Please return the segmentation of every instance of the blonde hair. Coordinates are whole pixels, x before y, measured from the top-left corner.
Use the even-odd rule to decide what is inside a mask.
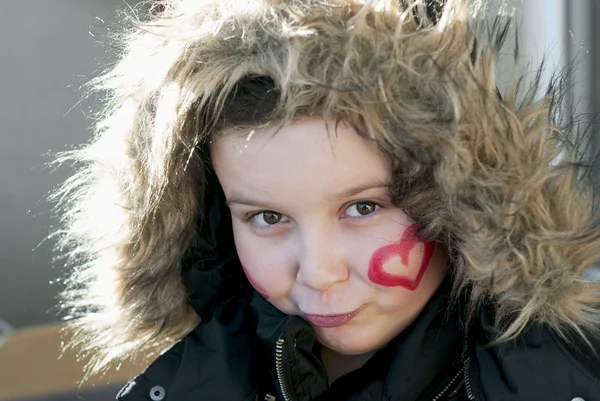
[[[60,161],[75,161],[79,169],[55,195],[63,228],[56,234],[71,271],[62,300],[78,333],[73,344],[93,356],[89,372],[96,372],[126,357],[142,354],[157,343],[169,344],[185,336],[199,321],[181,279],[182,259],[196,238],[206,176],[206,158],[198,149],[226,123],[227,102],[243,80],[253,76],[271,79],[279,95],[268,120],[288,121],[301,116],[321,116],[347,120],[393,160],[395,202],[423,226],[423,234],[446,245],[451,255],[457,290],[470,288],[472,312],[482,301],[493,300],[502,341],[512,339],[531,323],[545,323],[561,334],[597,329],[600,284],[581,279],[582,272],[600,257],[600,228],[592,226],[594,217],[590,189],[580,175],[579,152],[553,120],[564,88],[555,84],[540,101],[531,95],[518,102],[517,77],[501,99],[497,93],[495,63],[508,26],[470,17],[465,1],[451,0],[436,15],[428,14],[423,1],[369,0],[330,1],[316,0],[164,0],[159,2],[161,11],[142,20],[121,40],[125,48],[117,65],[93,83],[95,89],[106,93],[106,106],[90,144],[61,156]]]

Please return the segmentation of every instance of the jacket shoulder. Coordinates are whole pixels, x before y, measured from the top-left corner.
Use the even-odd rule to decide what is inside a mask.
[[[140,374],[130,381],[123,387],[116,397],[118,401],[131,401],[148,399],[148,397],[153,400],[161,400],[165,398],[167,390],[172,386],[174,377],[182,362],[185,346],[185,340],[182,340],[166,350]]]
[[[532,325],[514,341],[492,345],[494,333],[481,324],[475,331],[471,351],[472,361],[470,372],[474,394],[477,400],[495,401],[543,399],[547,401],[600,400],[600,337],[591,337],[589,345],[583,339],[567,342],[545,325]]]
[[[189,334],[165,352],[142,373],[125,386],[116,398],[120,401],[138,401],[151,399],[156,401],[169,400],[185,401],[190,400],[252,400],[256,391],[253,368],[257,365],[254,354],[248,344],[251,344],[250,332],[247,330],[248,316],[239,305],[239,300],[233,298],[216,309],[209,321],[200,324]]]

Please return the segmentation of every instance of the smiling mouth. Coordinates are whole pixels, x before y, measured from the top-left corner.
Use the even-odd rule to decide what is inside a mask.
[[[359,308],[352,312],[344,314],[336,315],[326,315],[306,314],[305,317],[309,322],[315,326],[322,327],[337,327],[347,323],[355,317],[359,313],[362,308]]]

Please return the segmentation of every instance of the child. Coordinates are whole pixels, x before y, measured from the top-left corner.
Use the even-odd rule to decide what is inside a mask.
[[[534,400],[600,400],[599,323],[600,283],[580,279],[584,270],[600,257],[600,228],[595,226],[590,187],[576,162],[577,150],[553,122],[562,88],[555,84],[543,99],[517,102],[516,84],[500,96],[495,81],[495,58],[508,30],[499,23],[486,25],[478,14],[470,17],[465,2],[450,0],[444,5],[423,1],[362,0],[173,0],[158,2],[153,14],[127,36],[121,61],[96,84],[108,93],[107,109],[91,145],[65,156],[83,164],[59,194],[65,198],[63,242],[74,269],[63,297],[79,331],[77,345],[92,355],[91,373],[160,345],[172,346],[120,392],[118,400],[298,400]]]

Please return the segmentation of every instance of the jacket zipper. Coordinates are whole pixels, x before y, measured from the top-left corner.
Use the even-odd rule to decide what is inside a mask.
[[[276,371],[280,388],[283,396],[284,401],[293,401],[294,399],[289,388],[289,370],[285,364],[285,360],[288,356],[285,347],[285,339],[283,335],[276,341]]]
[[[434,397],[432,401],[439,401],[451,388],[461,375],[463,375],[464,369],[464,367],[462,367],[438,395]]]
[[[470,401],[474,401],[475,397],[472,392],[472,388],[470,378],[470,368],[471,358],[469,357],[465,360],[464,364],[465,382],[467,394],[467,396]]]
[[[289,370],[288,370],[284,360],[288,357],[285,346],[286,346],[283,334],[276,342],[276,371],[280,388],[283,396],[284,401],[293,401],[294,399],[289,388]],[[444,388],[432,401],[439,401],[444,394],[449,391],[453,384],[457,381],[460,376],[464,374],[465,383],[468,399],[471,401],[475,400],[472,390],[469,371],[471,360],[469,356],[465,361],[463,366]]]

